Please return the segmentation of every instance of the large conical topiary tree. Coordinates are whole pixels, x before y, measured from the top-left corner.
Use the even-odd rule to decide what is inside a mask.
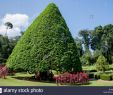
[[[14,70],[18,70],[20,69],[34,73],[35,72],[44,72],[49,70],[52,69],[63,71],[70,71],[68,72],[76,71],[80,71],[82,70],[81,65],[77,51],[76,45],[67,26],[65,21],[62,16],[59,10],[55,4],[52,3],[47,6],[47,7],[33,22],[28,28],[24,34],[20,39],[9,58],[7,62],[7,66],[12,69]]]

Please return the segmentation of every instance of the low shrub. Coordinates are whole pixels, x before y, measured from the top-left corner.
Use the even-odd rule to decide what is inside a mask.
[[[82,72],[74,73],[72,74],[67,72],[67,73],[62,74],[56,77],[55,80],[56,78],[56,83],[59,84],[84,84],[88,83],[88,75]]]
[[[90,73],[88,74],[89,78],[94,78],[94,73]]]
[[[4,78],[5,79],[8,74],[8,70],[7,66],[6,66],[3,64],[1,64],[0,67],[0,78]]]
[[[100,79],[104,80],[108,80],[108,81],[112,80],[112,79],[111,75],[107,74],[101,74],[100,77]]]

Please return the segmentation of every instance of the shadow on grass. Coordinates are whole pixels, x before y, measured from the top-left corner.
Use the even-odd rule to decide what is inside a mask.
[[[55,83],[55,81],[43,80],[37,80],[33,77],[35,76],[29,77],[26,76],[26,77],[17,76],[19,77],[15,76],[13,76],[11,77],[19,80],[24,80],[28,81],[37,82],[50,83]]]
[[[50,83],[57,83],[55,81],[51,81],[45,80],[46,81],[42,80],[36,80],[33,76],[31,77],[25,77],[17,76],[19,77],[15,76],[13,76],[11,77],[19,80],[24,80],[28,81],[37,82]],[[91,80],[88,82],[84,84],[79,83],[75,84],[63,84],[59,86],[65,86],[63,85],[68,86],[81,86],[90,85],[92,83],[90,81],[94,81],[95,80]]]

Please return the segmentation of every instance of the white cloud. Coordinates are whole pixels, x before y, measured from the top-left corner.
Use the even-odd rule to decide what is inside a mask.
[[[7,33],[8,37],[12,37],[20,35],[21,29],[22,28],[26,28],[28,26],[28,22],[29,18],[28,15],[24,14],[6,14],[1,20],[0,30],[0,34],[5,35],[5,34],[7,30]],[[6,30],[6,26],[3,24],[7,22],[11,22],[13,25],[13,29],[10,29]]]
[[[0,27],[0,34],[5,35],[6,29],[6,27],[5,26],[1,24]]]
[[[2,21],[3,21],[3,23],[7,22],[11,22],[14,26],[21,27],[22,26],[26,27],[27,24],[28,26],[28,21],[29,17],[27,15],[23,14],[6,14]]]

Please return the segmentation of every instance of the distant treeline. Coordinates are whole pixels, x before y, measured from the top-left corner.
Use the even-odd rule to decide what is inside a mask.
[[[78,50],[81,60],[83,64],[92,64],[96,62],[98,57],[101,55],[102,55],[106,58],[108,63],[111,64],[113,63],[113,25],[111,24],[107,24],[109,25],[101,26],[101,25],[96,27],[92,30],[81,30],[79,33],[79,37],[75,39],[75,40],[77,44]]]
[[[10,38],[10,39],[6,36],[4,36],[0,35],[0,64],[4,63],[8,60],[7,59],[11,53],[17,42],[20,37],[21,36],[18,36],[14,38]]]

